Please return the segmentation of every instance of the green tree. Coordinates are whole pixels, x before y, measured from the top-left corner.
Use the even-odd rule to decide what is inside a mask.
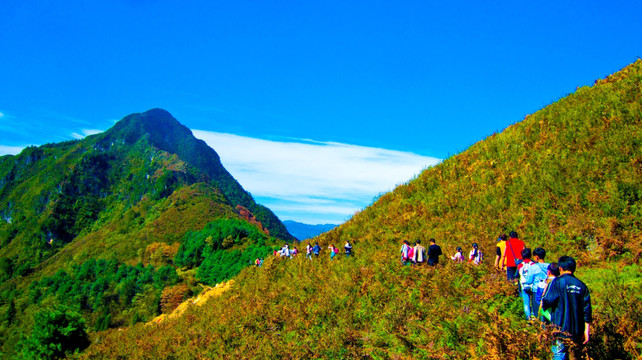
[[[12,324],[15,318],[16,313],[17,313],[14,299],[12,298],[11,297],[6,313],[5,311],[4,320],[5,321],[10,325]]]
[[[77,350],[81,350],[89,345],[88,337],[85,326],[85,321],[79,313],[64,309],[62,310],[43,310],[37,313],[34,317],[34,326],[31,335],[23,344],[22,355],[24,359],[54,359],[61,358]]]
[[[7,257],[4,257],[0,258],[0,281],[4,281],[11,278],[13,275],[14,269],[14,265],[12,259]]]

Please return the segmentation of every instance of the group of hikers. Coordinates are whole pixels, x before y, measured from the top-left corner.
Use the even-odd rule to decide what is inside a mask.
[[[461,263],[466,261],[475,265],[480,265],[483,261],[483,253],[479,249],[478,243],[472,243],[470,251],[467,258],[468,259],[464,258],[463,251],[462,247],[456,247],[456,252],[451,258],[453,261]]]
[[[280,250],[274,250],[273,254],[275,257],[286,258],[293,258],[297,256],[299,252],[297,247],[290,249],[289,244],[285,244]],[[310,259],[310,261],[313,257],[318,257],[321,251],[321,248],[317,241],[313,247],[309,241],[306,247],[306,258]],[[334,259],[337,254],[339,254],[340,250],[332,244],[327,247],[330,251],[330,259]],[[352,244],[347,240],[344,246],[344,250],[346,257],[352,256]]]
[[[407,239],[403,241],[400,253],[401,253],[401,263],[404,265],[422,265],[426,263],[430,266],[436,266],[439,262],[439,256],[443,255],[442,251],[440,246],[436,244],[436,240],[433,238],[429,240],[430,244],[427,250],[422,244],[420,240],[415,241],[414,246],[411,246]],[[467,259],[464,258],[462,247],[456,247],[456,253],[450,258],[456,262],[462,262],[466,261],[473,264],[478,265],[483,262],[483,255],[477,243],[473,243]]]
[[[557,262],[547,263],[545,249],[538,247],[531,251],[513,230],[508,236],[502,233],[497,240],[495,266],[500,272],[505,272],[507,280],[519,286],[519,292],[523,303],[524,315],[527,320],[537,319],[556,328],[556,337],[552,349],[554,360],[567,359],[569,351],[576,352],[589,341],[592,318],[592,310],[589,291],[586,285],[574,276],[577,264],[571,256],[561,256]],[[416,266],[426,264],[433,267],[439,264],[439,257],[443,255],[441,248],[434,239],[429,239],[430,244],[427,249],[417,239],[412,247],[409,241],[404,240],[400,251],[402,264]],[[462,247],[456,247],[456,253],[450,258],[456,263],[466,262],[476,265],[483,263],[483,254],[477,243],[472,243],[468,256],[464,257]],[[299,252],[297,248],[291,248],[286,244],[279,250],[274,250],[274,256],[284,258],[294,258]],[[306,247],[306,258],[310,260],[319,256],[322,249],[317,242],[312,246],[309,241]],[[352,244],[348,240],[343,249],[347,258],[353,255]],[[332,244],[328,246],[331,260],[338,254],[340,250]],[[255,261],[255,266],[261,266],[264,260],[259,258]]]
[[[523,304],[524,313],[527,320],[537,319],[556,328],[556,337],[552,349],[554,360],[567,359],[569,351],[577,352],[590,340],[590,325],[592,321],[592,310],[589,291],[586,285],[574,276],[577,263],[571,256],[563,256],[553,263],[546,262],[546,251],[540,246],[531,251],[513,230],[508,236],[502,233],[497,240],[495,266],[500,271],[505,272],[507,280],[519,286],[519,291]],[[430,245],[427,250],[418,239],[412,247],[408,241],[403,241],[400,252],[402,265],[421,265],[425,263],[431,266],[438,266],[442,251],[434,239],[430,239]],[[450,258],[456,263],[466,262],[478,265],[483,262],[483,255],[477,243],[473,243],[466,259],[461,247],[456,247],[456,253]]]
[[[583,345],[587,344],[590,338],[590,328],[592,320],[592,309],[589,290],[585,284],[574,276],[577,265],[575,259],[569,256],[561,256],[557,262],[547,263],[545,249],[538,247],[531,251],[519,238],[517,233],[513,231],[508,236],[501,234],[497,241],[495,267],[501,271],[505,271],[507,280],[519,285],[519,290],[523,303],[525,316],[527,320],[537,319],[556,328],[556,338],[552,348],[553,360],[568,359],[569,350],[578,354]]]

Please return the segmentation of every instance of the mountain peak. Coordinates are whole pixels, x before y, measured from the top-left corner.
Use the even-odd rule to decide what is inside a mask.
[[[135,143],[141,138],[147,135],[152,145],[164,150],[172,150],[174,144],[194,139],[192,133],[188,128],[181,124],[166,110],[155,108],[142,113],[136,113],[128,115],[119,121],[112,129],[108,130],[107,135],[110,138],[120,138],[127,143]]]
[[[136,113],[126,116],[104,134],[103,142],[107,144],[120,141],[128,144],[132,144],[143,141],[160,150],[175,154],[187,163],[200,170],[219,186],[226,197],[236,205],[240,205],[250,210],[273,235],[286,239],[293,239],[283,225],[269,209],[255,203],[250,194],[246,192],[223,166],[217,153],[203,141],[195,137],[190,129],[180,123],[166,110],[155,108],[142,113]]]

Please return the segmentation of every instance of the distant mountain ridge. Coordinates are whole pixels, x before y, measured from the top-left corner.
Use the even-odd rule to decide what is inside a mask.
[[[291,234],[299,240],[301,241],[309,239],[331,230],[339,225],[336,224],[320,224],[314,225],[302,223],[291,220],[286,220],[282,222],[286,227],[290,234]]]

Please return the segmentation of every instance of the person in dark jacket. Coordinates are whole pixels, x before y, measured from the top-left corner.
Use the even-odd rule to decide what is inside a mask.
[[[344,246],[344,250],[345,250],[346,257],[350,257],[352,254],[352,246],[349,240],[348,240]]]
[[[586,285],[573,275],[576,268],[576,262],[571,256],[561,256],[558,261],[560,276],[551,282],[542,300],[542,310],[551,309],[551,324],[559,330],[552,348],[554,360],[563,359],[568,359],[569,345],[568,339],[578,346],[572,346],[572,351],[576,352],[581,349],[581,344],[587,344],[590,338],[590,325],[592,321],[592,310],[589,291]]]
[[[442,250],[437,244],[436,246],[436,242],[434,238],[432,238],[431,240],[430,238],[430,244],[431,244],[428,249],[428,265],[433,266],[434,266],[439,263],[438,262],[439,256],[443,255],[442,254]]]

